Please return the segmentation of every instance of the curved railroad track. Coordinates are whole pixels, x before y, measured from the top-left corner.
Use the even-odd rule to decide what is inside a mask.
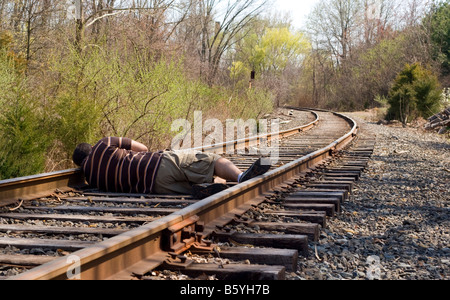
[[[326,219],[340,212],[340,206],[351,196],[352,182],[357,180],[373,149],[373,139],[358,139],[358,125],[351,119],[342,115],[325,111],[309,111],[314,117],[312,122],[265,138],[270,139],[280,137],[279,158],[269,173],[243,184],[231,184],[229,190],[200,201],[187,195],[169,196],[114,194],[86,189],[80,170],[71,170],[4,181],[0,181],[0,205],[6,206],[0,212],[0,278],[9,279],[149,279],[165,270],[173,271],[195,277],[203,274],[212,275],[220,279],[286,279],[286,271],[296,271],[298,255],[309,255],[309,242],[318,240],[320,228],[326,226]],[[213,151],[220,149],[257,147],[258,138],[254,138],[218,145],[200,150]],[[249,155],[233,155],[228,158],[245,170],[257,157]],[[199,262],[197,257],[220,257],[212,262]],[[354,148],[345,151],[352,143]]]

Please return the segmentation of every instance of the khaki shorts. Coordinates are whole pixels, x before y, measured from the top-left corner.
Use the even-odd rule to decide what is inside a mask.
[[[221,156],[214,154],[209,154],[196,151],[187,152],[183,151],[168,151],[164,153],[156,176],[154,189],[155,193],[162,195],[178,194],[187,195],[191,195],[192,191],[192,185],[208,183],[214,183],[215,162],[221,158]]]

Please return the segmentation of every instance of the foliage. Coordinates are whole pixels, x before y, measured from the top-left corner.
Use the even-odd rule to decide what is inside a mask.
[[[14,40],[12,34],[9,32],[4,31],[0,32],[0,48],[3,52],[4,58],[6,58],[13,67],[14,72],[19,73],[24,73],[26,68],[26,59],[23,54],[19,53],[17,53],[13,50],[13,46]]]
[[[429,24],[429,28],[431,37],[431,41],[433,46],[433,55],[436,60],[442,65],[444,75],[450,75],[450,1],[446,0],[438,5],[430,14],[430,15],[425,18],[424,22]]]
[[[246,71],[253,70],[261,76],[266,75],[271,72],[279,73],[286,69],[288,64],[299,65],[302,55],[306,54],[309,49],[309,43],[302,33],[290,31],[286,26],[281,28],[267,28],[263,35],[258,35],[258,32],[254,32],[246,37],[241,43],[235,60],[231,69],[231,73],[233,77]]]
[[[287,95],[290,94],[290,90],[294,87],[295,77],[287,75],[291,69],[300,67],[304,59],[310,48],[309,42],[302,33],[294,31],[287,27],[283,26],[275,26],[266,28],[262,25],[270,25],[262,19],[254,29],[242,39],[237,47],[230,70],[230,77],[234,82],[236,87],[243,88],[247,85],[250,72],[254,71],[256,75],[256,79],[263,83],[266,88],[271,89],[276,98],[276,102],[286,101]]]
[[[256,118],[257,108],[264,114],[271,109],[266,104],[272,102],[258,92],[249,95],[216,86],[211,86],[197,79],[188,79],[183,70],[183,59],[161,57],[158,61],[144,51],[136,49],[130,50],[124,49],[120,52],[104,51],[102,47],[86,47],[80,54],[75,47],[65,55],[56,52],[51,62],[52,68],[47,77],[54,78],[45,84],[44,90],[53,92],[46,94],[50,100],[46,108],[51,124],[47,130],[66,155],[65,157],[53,157],[54,161],[67,159],[77,144],[84,142],[94,143],[103,136],[126,136],[140,141],[156,151],[170,146],[170,142],[174,134],[171,130],[172,121],[182,118],[189,119],[195,110],[201,110],[206,118],[213,116],[225,120],[231,115],[238,116],[250,115]],[[233,99],[221,111],[216,108],[227,103],[228,99]],[[253,105],[246,105],[251,101]]]
[[[323,106],[335,110],[359,110],[377,107],[380,105],[374,100],[377,95],[387,97],[392,82],[405,65],[420,62],[436,73],[439,71],[439,65],[433,55],[430,33],[434,30],[439,38],[445,37],[442,33],[448,29],[442,20],[448,18],[449,14],[442,13],[440,20],[436,29],[429,29],[429,22],[425,22],[423,16],[427,15],[437,1],[420,1],[380,0],[376,1],[354,0],[320,0],[314,8],[308,18],[307,27],[313,49],[307,62],[304,76],[308,79],[302,80],[302,91],[314,101],[302,100],[301,104],[312,102],[316,105]],[[442,43],[439,43],[439,54],[441,49]]]
[[[270,71],[279,72],[285,69],[289,64],[298,65],[301,61],[302,56],[308,51],[310,46],[309,42],[302,33],[290,31],[287,27],[281,28],[268,28],[262,37],[260,43],[260,50],[258,50],[263,52],[263,59],[260,65],[261,72],[266,72]]]
[[[45,97],[51,100],[47,102],[45,108],[49,126],[47,130],[48,134],[54,139],[58,140],[63,152],[67,153],[67,159],[78,143],[85,142],[93,143],[100,135],[98,128],[101,119],[100,98],[103,97],[104,90],[99,86],[100,80],[105,79],[100,72],[107,66],[100,66],[98,61],[96,55],[82,54],[77,53],[74,48],[69,48],[68,52],[60,57],[61,53],[52,53],[58,55],[51,58],[51,68],[47,75],[50,80],[44,84],[43,90],[50,91]]]
[[[99,138],[109,135],[124,135],[142,142],[152,149],[165,149],[175,134],[170,131],[172,121],[181,118],[192,121],[195,110],[201,110],[205,119],[258,118],[272,111],[274,104],[323,107],[335,110],[372,108],[382,105],[376,100],[387,98],[393,81],[406,64],[420,63],[436,74],[443,69],[441,79],[445,86],[449,68],[449,0],[436,0],[420,6],[418,0],[320,0],[310,15],[306,32],[293,29],[288,16],[278,14],[266,15],[270,0],[185,0],[137,1],[82,0],[82,19],[77,22],[67,14],[68,1],[46,0],[3,0],[0,5],[0,17],[2,28],[0,35],[1,62],[0,79],[0,139],[4,146],[0,151],[1,176],[18,176],[19,170],[28,173],[54,170],[71,167],[70,158],[76,144],[82,142],[95,143]],[[409,99],[407,109],[404,102],[400,108],[392,106],[392,118],[398,111],[411,118],[417,115],[425,115],[434,110],[433,83],[421,79],[391,92],[389,99]],[[252,70],[257,74],[249,85]],[[29,161],[29,165],[20,165],[22,161]],[[40,168],[45,160],[45,169]]]
[[[400,34],[394,38],[385,39],[370,47],[364,47],[353,52],[353,59],[343,62],[340,69],[339,76],[334,83],[332,88],[335,92],[337,97],[347,100],[343,104],[343,109],[352,109],[357,110],[366,109],[379,106],[375,99],[378,96],[388,96],[391,84],[400,71],[404,68],[405,61],[408,61],[407,55],[408,39],[404,34]]]
[[[440,108],[440,103],[442,91],[436,75],[419,64],[408,65],[398,75],[389,94],[389,100],[390,108],[388,114],[388,118],[400,120],[405,125],[410,121],[418,117],[426,118],[438,112]]]
[[[0,95],[0,143],[2,146],[0,149],[0,179],[5,179],[30,175],[42,171],[45,163],[45,151],[48,140],[42,130],[42,112],[39,108],[38,102],[35,100],[27,89],[27,81],[17,68],[17,62],[8,50],[4,48],[0,50],[0,89],[2,92]]]

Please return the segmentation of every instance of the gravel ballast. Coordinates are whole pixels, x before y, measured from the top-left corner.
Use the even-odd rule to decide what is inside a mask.
[[[450,142],[446,137],[425,131],[419,128],[403,128],[399,126],[384,126],[365,121],[355,114],[348,114],[358,121],[364,132],[375,134],[377,141],[374,153],[367,170],[355,187],[352,199],[343,205],[343,213],[336,218],[329,220],[327,229],[323,229],[318,244],[310,244],[313,254],[309,257],[300,259],[300,271],[296,273],[301,279],[318,280],[365,279],[398,280],[450,280],[450,215],[449,211],[450,193]]]

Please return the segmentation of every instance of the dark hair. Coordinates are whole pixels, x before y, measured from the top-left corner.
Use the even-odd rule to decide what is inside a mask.
[[[77,146],[73,154],[73,161],[77,166],[81,166],[83,162],[90,154],[92,150],[92,145],[85,143],[84,143]]]

